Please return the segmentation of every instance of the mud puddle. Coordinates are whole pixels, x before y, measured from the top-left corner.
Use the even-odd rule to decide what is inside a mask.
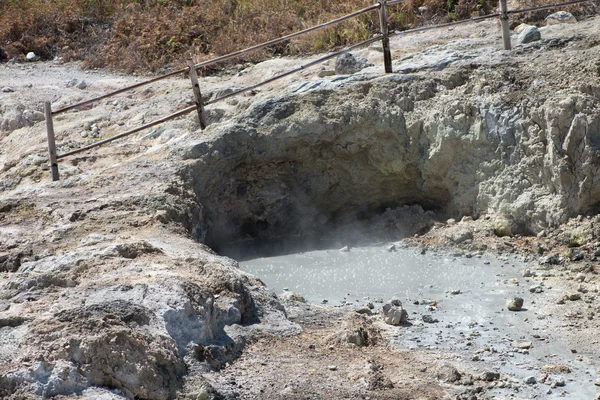
[[[597,391],[592,378],[600,364],[595,355],[575,353],[553,330],[555,318],[545,312],[544,305],[560,296],[561,290],[523,277],[522,271],[528,266],[517,258],[480,254],[417,253],[414,248],[398,248],[394,252],[386,245],[352,248],[348,253],[337,250],[320,250],[249,260],[241,263],[242,268],[260,278],[277,293],[288,291],[297,292],[309,302],[344,307],[360,306],[370,301],[377,307],[392,297],[400,299],[410,315],[410,326],[389,327],[385,334],[391,346],[418,351],[441,352],[449,356],[450,360],[475,376],[486,371],[498,372],[508,379],[497,382],[491,393],[496,398],[555,398],[592,399]],[[524,309],[518,312],[507,311],[506,302],[515,295],[525,299]],[[530,287],[541,284],[542,293],[531,293]]]

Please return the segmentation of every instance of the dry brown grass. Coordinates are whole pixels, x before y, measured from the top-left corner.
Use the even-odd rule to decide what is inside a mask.
[[[67,61],[83,60],[86,67],[112,68],[128,71],[157,71],[169,65],[182,65],[185,59],[201,60],[234,51],[324,22],[372,4],[370,0],[1,0],[0,5],[0,47],[19,57],[32,50],[44,59],[60,57]],[[378,14],[374,11],[341,24],[245,57],[242,61],[257,61],[267,56],[302,54],[327,50],[366,39],[379,30]],[[488,0],[407,0],[403,4],[390,7],[390,23],[394,29],[405,29],[414,26],[470,17],[474,13],[492,12],[496,2]]]

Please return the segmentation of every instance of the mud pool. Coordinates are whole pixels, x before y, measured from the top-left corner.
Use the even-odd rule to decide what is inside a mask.
[[[273,257],[257,258],[239,263],[242,268],[263,280],[276,293],[297,292],[309,302],[343,307],[362,306],[368,301],[387,300],[393,297],[400,299],[410,315],[410,326],[390,328],[387,334],[391,345],[410,349],[428,351],[449,351],[458,355],[455,360],[482,371],[491,370],[510,376],[513,382],[497,389],[497,398],[513,398],[514,387],[520,387],[519,396],[526,394],[535,398],[559,398],[592,399],[596,391],[592,378],[600,365],[597,355],[574,353],[550,327],[553,323],[552,316],[544,312],[543,302],[560,297],[560,291],[542,283],[543,293],[531,293],[528,288],[541,283],[522,276],[527,264],[520,259],[483,254],[456,254],[428,252],[423,254],[413,248],[399,248],[395,251],[388,251],[389,244],[353,248],[347,253],[337,249],[310,251]],[[546,384],[524,384],[526,377],[537,377],[544,366],[549,364],[567,364],[572,372],[564,375],[551,375],[554,381],[564,380],[566,385],[553,388]],[[514,296],[525,298],[524,310],[518,312],[507,311],[506,301]],[[518,349],[518,343],[531,342],[531,349]],[[423,315],[429,320],[434,323],[424,323]],[[487,347],[491,351],[477,351]]]

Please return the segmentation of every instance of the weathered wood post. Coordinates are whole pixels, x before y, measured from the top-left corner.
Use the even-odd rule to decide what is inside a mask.
[[[499,0],[500,10],[501,11],[500,15],[500,19],[502,30],[502,36],[505,50],[512,50],[511,43],[509,25],[508,18],[509,20],[508,13],[507,0]]]
[[[388,22],[387,17],[386,6],[387,0],[379,0],[380,7],[379,10],[380,24],[382,37],[382,41],[384,57],[384,64],[386,73],[392,73],[392,62],[388,32]]]
[[[44,108],[46,124],[48,144],[48,148],[50,163],[50,168],[52,176],[53,181],[59,181],[59,174],[57,158],[54,132],[51,107],[51,102],[44,102]]]
[[[196,105],[199,119],[200,127],[202,130],[206,129],[206,121],[204,109],[204,104],[201,93],[199,85],[197,73],[196,69],[192,60],[188,60],[189,74],[192,83],[195,100]]]

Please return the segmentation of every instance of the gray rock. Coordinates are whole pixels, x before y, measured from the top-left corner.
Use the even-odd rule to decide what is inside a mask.
[[[518,297],[514,297],[508,301],[507,306],[508,310],[513,311],[519,311],[522,309],[524,302],[523,298]]]
[[[473,233],[470,229],[466,228],[454,228],[445,236],[449,239],[453,242],[453,243],[458,244],[465,242],[467,240],[473,239]]]
[[[362,314],[369,315],[371,314],[371,307],[370,309],[367,305],[356,308],[355,310],[358,314]]]
[[[529,376],[523,379],[524,383],[531,385],[537,383],[536,377],[534,376]]]
[[[491,382],[500,379],[500,375],[498,372],[490,371],[485,371],[480,374],[478,378],[482,381]]]
[[[79,82],[74,86],[79,89],[84,89],[88,87],[86,86],[88,86],[86,82],[82,80],[82,81]]]
[[[564,300],[575,301],[581,300],[581,294],[579,293],[566,293],[562,296]]]
[[[393,245],[388,246],[386,249],[387,252],[396,252],[397,250],[396,246],[394,245],[396,244],[391,244]]]
[[[458,382],[461,378],[461,374],[454,366],[447,364],[438,367],[434,372],[434,376],[439,380],[448,383],[453,383]]]
[[[584,255],[581,249],[577,248],[569,248],[567,252],[567,256],[571,261],[575,261],[582,260],[584,257]]]
[[[38,60],[38,59],[37,55],[33,52],[28,52],[26,56],[27,61],[33,62]]]
[[[559,376],[559,377],[554,378],[554,380],[553,385],[557,387],[564,387],[566,384],[564,377]]]
[[[439,320],[435,318],[431,315],[423,315],[422,318],[423,322],[428,323],[435,323],[439,322]]]
[[[3,87],[1,90],[1,92],[6,93],[10,93],[16,91],[13,88],[9,87]]]
[[[558,11],[546,17],[546,23],[548,26],[553,25],[566,23],[567,24],[572,24],[577,23],[577,19],[570,13],[565,11]]]
[[[408,314],[406,310],[404,310],[401,302],[397,299],[393,299],[384,305],[381,310],[382,314],[383,314],[384,322],[390,325],[399,325],[408,321]]]
[[[29,123],[29,125],[33,125],[37,122],[43,121],[45,120],[45,116],[42,112],[33,110],[24,110],[23,114],[23,118],[27,120]]]
[[[340,249],[338,250],[341,252],[350,252],[350,246],[345,246]]]
[[[539,264],[546,265],[559,265],[561,262],[561,258],[556,255],[550,255],[548,256],[540,257],[539,261]]]
[[[335,68],[335,73],[339,75],[347,75],[356,73],[369,66],[374,66],[367,59],[354,57],[351,53],[345,53],[340,55],[336,61]]]
[[[536,26],[530,26],[526,28],[518,35],[517,40],[518,44],[525,44],[541,40],[541,34],[539,30]]]
[[[529,292],[534,293],[542,293],[543,291],[543,289],[541,285],[534,285],[529,288]]]

